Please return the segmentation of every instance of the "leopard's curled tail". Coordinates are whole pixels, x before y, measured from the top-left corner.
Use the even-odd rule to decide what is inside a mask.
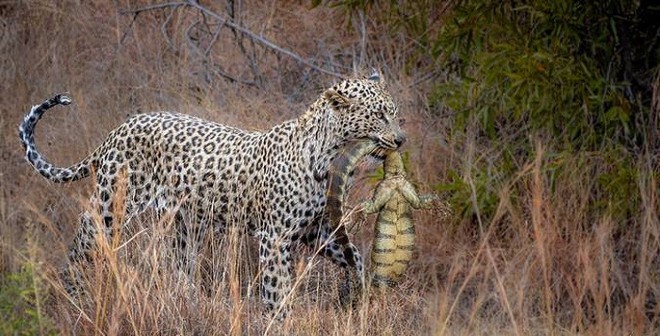
[[[37,123],[48,109],[58,105],[68,105],[72,102],[70,98],[62,94],[58,94],[39,105],[34,105],[29,112],[24,118],[19,127],[19,137],[26,152],[26,159],[40,174],[52,182],[61,183],[78,180],[86,177],[90,175],[90,157],[85,158],[80,162],[69,167],[57,167],[50,163],[46,159],[37,149],[34,138],[34,131]]]

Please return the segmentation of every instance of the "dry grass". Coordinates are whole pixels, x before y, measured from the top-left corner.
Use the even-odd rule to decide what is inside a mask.
[[[588,213],[593,172],[577,161],[571,171],[549,182],[546,172],[551,162],[539,140],[534,158],[521,164],[516,181],[499,186],[496,216],[488,220],[476,215],[472,222],[438,221],[437,212],[416,212],[419,247],[406,280],[388,295],[371,297],[352,310],[335,309],[337,268],[303,250],[296,269],[300,279],[292,314],[283,324],[270,324],[258,300],[255,243],[236,234],[208,237],[192,280],[178,272],[172,247],[172,222],[147,214],[136,220],[114,241],[101,241],[96,261],[85,272],[90,295],[78,300],[67,296],[56,274],[91,190],[89,181],[56,186],[45,181],[26,165],[16,134],[17,123],[30,106],[58,92],[69,91],[76,104],[50,112],[40,124],[36,137],[42,153],[61,166],[75,162],[93,149],[113,127],[131,113],[153,110],[176,110],[248,129],[262,129],[298,115],[334,79],[297,64],[294,60],[237,37],[226,27],[214,36],[188,30],[199,50],[191,47],[186,34],[191,23],[201,18],[196,11],[164,9],[132,16],[118,11],[140,6],[132,1],[81,5],[74,2],[29,1],[0,3],[0,62],[2,101],[0,116],[0,278],[30,265],[35,271],[33,286],[46,287],[46,295],[37,295],[36,308],[42,318],[52,321],[61,334],[281,334],[398,335],[587,334],[591,335],[654,334],[660,332],[660,225],[658,217],[657,157],[639,159],[641,203],[624,230],[610,216]],[[357,65],[361,70],[380,65],[405,115],[412,174],[423,192],[446,180],[446,170],[472,166],[474,158],[497,154],[471,138],[449,139],[447,118],[429,115],[425,99],[428,87],[413,84],[426,74],[405,71],[407,54],[384,36],[362,48],[359,29],[349,28],[333,10],[297,4],[269,5],[237,1],[236,22],[338,73],[351,74],[355,60],[369,60]],[[373,228],[364,225],[352,229],[354,240],[367,256]],[[472,172],[466,168],[463,180],[474,187]],[[359,187],[356,194],[369,194],[369,186]],[[215,11],[225,12],[224,5],[216,5]]]

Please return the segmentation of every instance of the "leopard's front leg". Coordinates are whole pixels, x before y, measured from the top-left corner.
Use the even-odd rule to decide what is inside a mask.
[[[303,243],[315,249],[319,249],[323,256],[342,268],[346,271],[346,277],[340,285],[340,295],[339,300],[342,305],[346,305],[356,302],[365,284],[364,263],[361,255],[357,247],[353,244],[345,233],[337,235],[335,231],[330,228],[330,222],[325,216],[315,229],[307,232],[301,239]]]
[[[267,237],[265,236],[261,238],[260,245],[261,292],[261,297],[271,315],[279,320],[283,320],[287,316],[292,298],[291,299],[292,278],[293,274],[292,259],[290,249],[290,243],[279,237]]]

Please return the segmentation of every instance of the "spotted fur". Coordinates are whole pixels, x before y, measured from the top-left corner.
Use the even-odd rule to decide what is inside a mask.
[[[229,225],[240,225],[260,240],[261,296],[267,307],[274,311],[286,311],[285,297],[290,293],[292,284],[292,258],[290,250],[294,242],[323,247],[323,254],[339,266],[352,268],[361,276],[362,260],[358,250],[346,237],[336,238],[325,214],[328,167],[336,154],[345,144],[356,139],[370,138],[383,148],[395,149],[403,142],[403,136],[397,121],[398,108],[378,77],[352,79],[340,82],[327,90],[299,117],[261,132],[250,132],[181,114],[165,112],[142,114],[131,117],[111,132],[100,146],[80,162],[68,168],[56,167],[45,159],[36,148],[33,135],[35,126],[45,111],[56,105],[67,105],[72,101],[66,96],[58,95],[31,109],[20,125],[19,136],[26,152],[26,160],[42,175],[52,182],[68,182],[84,178],[94,171],[96,191],[91,200],[103,222],[103,234],[111,237],[113,222],[118,221],[112,209],[125,209],[123,226],[148,207],[157,207],[161,212],[187,209],[196,219],[193,224],[202,231],[208,227],[221,232]],[[86,212],[82,215],[81,224],[68,251],[68,258],[75,265],[88,259],[96,244],[97,230],[91,219],[93,213]],[[118,205],[116,194],[121,175],[126,177],[126,202]],[[71,292],[77,292],[79,286],[73,277],[69,277],[66,284]]]

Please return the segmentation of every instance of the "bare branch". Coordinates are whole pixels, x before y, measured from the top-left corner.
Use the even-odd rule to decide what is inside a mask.
[[[193,41],[191,30],[195,27],[200,24],[199,20],[190,25],[186,28],[184,33],[184,37],[190,48],[194,53],[201,57],[204,65],[208,66],[210,70],[218,76],[225,79],[229,80],[230,82],[234,82],[252,86],[254,86],[256,82],[242,80],[234,77],[225,72],[221,67],[221,66],[211,61],[208,56],[207,52],[203,51],[197,43]],[[222,27],[222,25],[219,25],[217,33]]]
[[[160,4],[151,5],[135,9],[120,11],[121,14],[129,14],[133,15],[133,21],[131,27],[139,14],[146,11],[168,8],[176,9],[182,6],[186,6],[197,9],[202,13],[219,20],[223,24],[248,37],[252,41],[260,44],[265,47],[285,55],[310,68],[325,74],[342,79],[346,77],[333,71],[327,70],[316,65],[305,59],[299,55],[287,49],[281,47],[264,37],[247,29],[236,23],[230,18],[225,17],[201,5],[196,0],[189,0],[184,2],[171,2]],[[167,21],[169,21],[169,15]],[[126,37],[125,35],[122,40]]]
[[[173,7],[170,11],[165,20],[161,26],[161,31],[167,43],[171,49],[175,50],[176,48],[169,35],[167,31],[167,25],[171,20],[174,15],[175,11],[178,7]]]
[[[300,63],[325,74],[344,79],[343,75],[322,68],[306,60],[297,54],[289,50],[280,47],[264,37],[253,32],[214,12],[201,5],[195,1],[189,0],[186,4],[191,7],[195,8],[208,15],[222,21],[226,25],[238,31],[247,36],[254,41],[266,47],[288,56]]]
[[[129,10],[125,10],[118,12],[121,14],[132,14],[137,16],[138,15],[143,12],[148,11],[172,7],[175,9],[181,6],[184,6],[190,3],[188,2],[170,2],[168,3],[156,4],[143,7],[137,9]]]
[[[118,44],[122,45],[135,24],[136,20],[140,13],[148,11],[161,9],[166,8],[172,8],[172,12],[168,17],[165,24],[161,28],[164,35],[171,48],[173,46],[166,32],[165,25],[170,19],[172,14],[174,10],[181,6],[188,5],[184,2],[170,2],[168,3],[159,4],[151,5],[147,6],[136,9],[119,11],[120,14],[125,15],[129,14],[132,15],[132,20],[130,24],[128,29],[124,32]]]
[[[207,56],[209,55],[213,46],[217,40],[224,25],[224,23],[220,25],[219,25],[214,34],[209,44],[204,52],[204,55]]]

